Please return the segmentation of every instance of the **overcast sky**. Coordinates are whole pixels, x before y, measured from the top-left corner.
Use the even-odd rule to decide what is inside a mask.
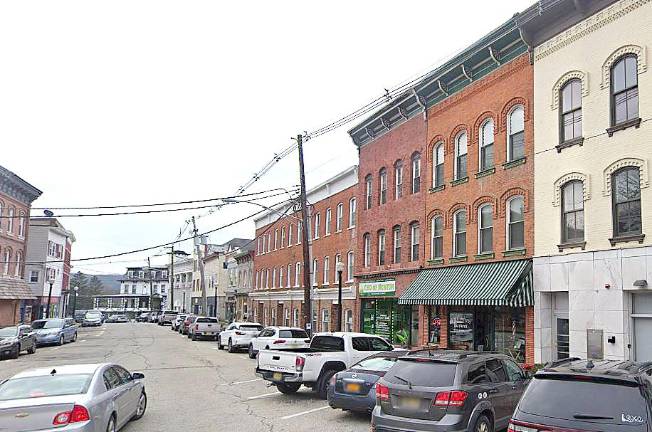
[[[290,137],[305,130],[313,130],[358,108],[396,85],[429,70],[530,5],[531,0],[471,1],[196,1],[13,1],[0,2],[0,142],[3,150],[0,163],[43,191],[34,207],[106,205],[201,199],[232,194],[278,151],[291,144]],[[73,258],[103,255],[164,243],[175,239],[187,218],[197,214],[199,231],[206,231],[257,211],[257,207],[243,204],[206,215],[207,210],[149,215],[60,219],[78,238],[73,247]],[[356,150],[346,131],[352,124],[306,144],[307,186],[317,184],[358,161]],[[259,181],[251,191],[298,184],[296,151]],[[147,256],[159,254],[161,250],[124,257],[76,264],[75,271],[123,273],[125,265],[142,265]],[[211,235],[211,241],[219,244],[233,237],[253,237],[253,223],[249,221]],[[155,263],[166,261],[166,257],[153,257]]]

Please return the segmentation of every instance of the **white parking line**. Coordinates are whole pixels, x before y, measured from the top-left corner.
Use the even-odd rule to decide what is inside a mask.
[[[61,346],[57,346],[59,347],[54,347],[53,350],[57,350],[61,348]]]
[[[82,340],[79,341],[81,342],[86,342],[86,340],[84,339]]]
[[[247,400],[252,400],[264,398],[281,394],[282,393],[276,392],[272,393],[270,393],[256,396],[248,397]]]
[[[319,411],[329,408],[331,407],[327,405],[327,406],[322,407],[309,410],[294,414],[282,417],[281,416],[281,420],[286,420],[300,416],[313,413]]]
[[[256,379],[254,379],[243,381],[234,382],[230,383],[225,383],[221,384],[222,386],[231,385],[236,385],[241,384],[254,382],[261,381],[263,380],[260,378]]]

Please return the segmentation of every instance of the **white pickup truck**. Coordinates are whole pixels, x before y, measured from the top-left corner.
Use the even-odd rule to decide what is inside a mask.
[[[295,393],[303,385],[316,390],[320,397],[325,399],[327,395],[328,383],[334,374],[348,368],[359,361],[371,355],[384,351],[392,351],[393,347],[383,338],[369,334],[348,332],[338,332],[334,333],[318,333],[314,335],[308,349],[283,350],[260,350],[257,359],[256,375],[274,384],[280,392],[287,394]]]

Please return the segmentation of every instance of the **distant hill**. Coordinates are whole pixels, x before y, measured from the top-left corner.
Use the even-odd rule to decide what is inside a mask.
[[[103,290],[105,294],[120,294],[120,284],[119,279],[125,275],[119,274],[107,274],[105,275],[96,275],[102,282],[104,288]]]

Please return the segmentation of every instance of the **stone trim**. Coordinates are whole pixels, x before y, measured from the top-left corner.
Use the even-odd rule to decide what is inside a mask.
[[[562,243],[557,245],[559,253],[564,251],[562,250],[576,248],[580,248],[585,251],[586,241],[577,241],[579,242],[574,242]]]
[[[519,195],[523,196],[524,206],[524,211],[525,213],[529,212],[529,192],[523,188],[517,187],[512,188],[504,192],[500,198],[500,204],[498,207],[498,217],[504,218],[506,214],[506,210],[507,202],[512,198]]]
[[[474,175],[476,179],[478,179],[489,176],[490,175],[495,174],[495,167],[493,167],[482,171],[478,172]]]
[[[467,175],[466,177],[451,181],[451,186],[454,187],[463,184],[468,183],[469,179],[469,178]]]
[[[535,62],[541,60],[547,56],[556,52],[589,34],[624,16],[649,3],[652,0],[621,0],[589,17],[553,38],[540,45],[534,49],[534,58]]]
[[[637,58],[637,68],[639,76],[647,70],[646,54],[646,50],[645,46],[631,45],[625,45],[614,51],[604,62],[602,68],[602,74],[601,89],[609,89],[610,85],[611,69],[614,63],[623,56],[629,54],[634,54]]]
[[[583,146],[584,139],[583,137],[579,137],[571,140],[565,141],[560,143],[555,146],[557,153],[561,153],[562,150],[568,148],[572,147],[576,145],[581,146],[579,147]]]
[[[524,165],[526,162],[527,157],[526,159],[525,155],[524,157],[511,161],[503,163],[502,165],[505,170],[517,167],[517,166]]]
[[[618,243],[637,242],[641,244],[643,243],[645,236],[645,234],[639,234],[635,235],[631,235],[615,237],[609,239],[611,246],[616,246]]]
[[[431,259],[427,261],[427,265],[432,266],[441,265],[444,263],[444,259],[442,258],[434,258],[436,259]]]
[[[503,257],[526,256],[526,251],[525,247],[520,249],[515,249],[503,251]]]
[[[474,259],[477,261],[492,259],[496,258],[495,257],[495,253],[493,252],[487,252],[483,253],[474,255]]]
[[[442,191],[445,189],[445,184],[442,184],[442,185],[435,187],[433,187],[429,188],[429,193],[434,193]]]
[[[476,121],[475,121],[473,129],[474,137],[479,148],[480,145],[480,141],[482,134],[480,129],[484,124],[487,120],[492,119],[494,126],[494,138],[498,133],[497,120],[497,116],[493,112],[489,111],[485,111],[477,117]]]
[[[448,140],[448,148],[445,148],[445,156],[447,152],[448,153],[455,155],[456,153],[455,149],[457,141],[458,136],[462,133],[466,133],[467,137],[467,150],[472,144],[472,136],[471,132],[468,127],[464,124],[460,124],[455,127],[452,131]]]
[[[467,262],[468,260],[468,256],[464,255],[465,256],[461,256],[453,257],[449,258],[449,263],[452,264]]]
[[[627,129],[627,128],[634,127],[637,129],[639,128],[642,121],[641,117],[619,123],[606,129],[606,131],[609,137],[612,137],[615,132]]]
[[[528,122],[530,119],[530,106],[529,102],[526,98],[522,97],[514,97],[506,103],[503,107],[501,111],[499,122],[499,128],[500,132],[505,132],[507,129],[507,124],[509,116],[515,107],[522,105],[524,112],[524,123]]]
[[[610,196],[612,192],[611,178],[613,173],[622,168],[627,167],[638,167],[640,175],[640,189],[647,188],[649,185],[648,169],[646,160],[635,158],[623,158],[613,163],[606,168],[603,173],[603,196]]]
[[[467,223],[468,225],[470,208],[467,204],[463,203],[455,203],[448,211],[448,213],[446,219],[447,224],[447,228],[453,226],[453,218],[455,214],[456,213],[460,210],[462,210],[466,211],[467,215]]]
[[[478,216],[478,212],[481,206],[486,204],[490,204],[493,208],[492,209],[495,215],[497,204],[497,199],[493,197],[489,196],[482,196],[476,199],[472,205],[472,211],[470,217],[470,222],[477,223]]]
[[[581,181],[583,184],[583,201],[587,201],[591,198],[590,181],[590,177],[584,174],[576,172],[572,172],[564,175],[555,181],[553,187],[553,199],[552,204],[555,208],[561,205],[561,189],[563,185],[570,181],[577,180]]]
[[[569,81],[575,79],[579,79],[581,82],[581,91],[582,97],[586,97],[589,93],[588,73],[576,70],[567,72],[559,78],[555,84],[552,89],[552,97],[551,110],[557,110],[559,107],[560,92],[562,87]]]

